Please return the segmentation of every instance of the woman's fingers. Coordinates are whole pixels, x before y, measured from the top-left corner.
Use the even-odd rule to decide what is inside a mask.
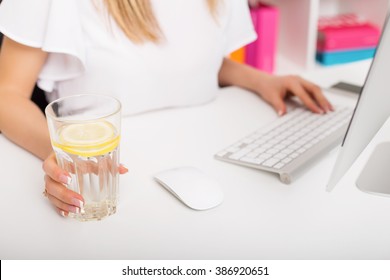
[[[271,104],[278,114],[282,115],[286,113],[286,108],[285,99],[292,95],[293,95],[300,99],[303,104],[312,112],[322,114],[333,110],[333,107],[324,95],[320,87],[298,76],[292,75],[286,76],[273,76],[263,82],[266,84],[259,91],[264,99]]]
[[[57,213],[63,217],[68,217],[69,213],[70,212],[68,212],[56,207],[56,209]]]
[[[84,210],[84,200],[81,194],[74,192],[66,187],[71,183],[71,178],[69,175],[69,173],[59,167],[54,152],[43,162],[43,169],[46,174],[44,180],[45,178],[45,193],[49,200],[56,208],[59,214],[65,217],[70,213],[82,213]],[[117,168],[117,172],[124,174],[128,172],[128,169],[121,163]],[[93,170],[98,171],[98,168],[95,166],[86,166],[85,170],[83,169],[81,170],[87,173],[93,172]],[[109,161],[106,166],[102,166],[109,169]]]
[[[71,178],[68,173],[61,169],[58,165],[54,153],[52,153],[43,163],[42,167],[45,173],[54,180],[61,183],[66,185],[70,184],[71,180]]]
[[[327,100],[322,91],[321,88],[314,84],[302,78],[299,78],[301,83],[304,88],[311,96],[315,101],[322,109],[324,112],[333,111],[333,107],[329,101]]]
[[[120,174],[124,174],[128,172],[128,168],[122,164],[120,164],[118,168]]]
[[[64,185],[52,179],[50,176],[46,175],[45,178],[45,186],[49,200],[58,208],[62,210],[67,212],[78,213],[81,211],[83,211],[84,203],[82,196],[79,194],[70,190]]]
[[[63,211],[68,212],[77,213],[83,211],[84,201],[81,195],[67,188],[66,186],[71,183],[71,177],[63,170],[58,166],[54,153],[53,153],[44,161],[43,165],[43,169],[46,173],[45,178],[45,188],[49,199],[55,206]]]
[[[315,113],[322,114],[324,113],[324,109],[323,111],[312,98],[309,94],[300,84],[297,84],[293,86],[292,89],[293,94],[297,96],[303,103],[308,109]]]
[[[286,86],[286,90],[299,98],[308,109],[315,113],[323,114],[328,111],[327,105],[320,104],[321,102],[326,104],[326,100],[323,96],[321,90],[314,85],[306,81],[298,76],[287,76],[285,82]]]
[[[286,114],[287,110],[285,102],[282,96],[275,94],[273,100],[272,98],[269,102],[275,110],[279,116]]]

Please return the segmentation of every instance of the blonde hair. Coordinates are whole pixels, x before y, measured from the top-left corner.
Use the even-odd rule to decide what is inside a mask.
[[[135,43],[151,42],[156,43],[162,38],[163,34],[153,12],[152,6],[149,0],[105,0],[104,2],[109,13],[113,18],[124,33],[129,39]],[[218,3],[221,0],[206,0],[209,10],[213,17],[216,17],[217,13]]]

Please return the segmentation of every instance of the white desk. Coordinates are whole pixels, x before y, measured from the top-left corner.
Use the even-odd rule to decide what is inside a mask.
[[[336,155],[335,151],[326,155],[290,186],[282,184],[275,175],[215,160],[213,156],[216,152],[249,133],[276,117],[273,110],[252,94],[233,88],[222,90],[215,102],[198,107],[161,111],[124,119],[121,157],[130,169],[129,174],[120,177],[121,192],[120,203],[116,214],[99,222],[80,222],[59,217],[48,201],[42,195],[43,185],[43,174],[40,161],[13,144],[0,135],[1,156],[0,161],[1,178],[0,197],[0,259],[345,259],[390,259],[390,199],[366,194],[355,188],[352,180],[337,188],[331,193],[325,192],[325,185]],[[154,181],[151,176],[158,171],[184,165],[196,166],[221,182],[225,195],[225,203],[214,209],[200,212],[189,209]],[[341,67],[338,75],[322,76],[314,71],[312,78],[327,84],[343,78],[350,81],[354,78],[361,82],[364,75],[348,71]],[[345,102],[353,102],[343,97],[331,97]]]

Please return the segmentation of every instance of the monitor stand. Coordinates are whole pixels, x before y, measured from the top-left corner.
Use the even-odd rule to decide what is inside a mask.
[[[389,117],[371,141],[370,145],[368,157],[364,167],[358,177],[356,184],[360,190],[368,193],[390,197],[390,117]]]
[[[382,142],[377,145],[368,160],[365,166],[359,176],[356,182],[357,187],[361,190],[372,194],[388,196],[390,197],[390,141]]]

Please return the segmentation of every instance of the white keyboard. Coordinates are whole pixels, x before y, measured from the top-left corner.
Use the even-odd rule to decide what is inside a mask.
[[[289,184],[304,168],[312,159],[316,158],[322,153],[330,150],[341,143],[344,136],[354,109],[343,107],[336,107],[335,111],[323,115],[311,113],[309,110],[301,107],[296,107],[289,110],[289,113],[277,119],[272,123],[266,127],[258,130],[216,154],[217,159],[237,164],[277,173],[283,183]]]

